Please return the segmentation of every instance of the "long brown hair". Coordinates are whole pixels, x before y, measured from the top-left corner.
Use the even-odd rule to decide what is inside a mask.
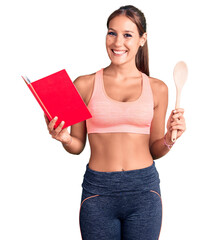
[[[113,12],[109,17],[107,21],[107,28],[109,28],[109,24],[111,20],[115,17],[120,15],[124,15],[130,19],[131,21],[135,23],[138,29],[140,37],[146,32],[146,20],[144,14],[137,8],[131,5],[125,5],[127,6],[123,6]],[[135,60],[137,69],[142,72],[148,75],[149,77],[149,62],[148,49],[147,40],[142,48],[142,46],[140,46],[136,55],[136,59]]]

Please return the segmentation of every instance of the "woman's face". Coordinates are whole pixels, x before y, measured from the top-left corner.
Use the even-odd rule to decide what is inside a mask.
[[[114,18],[109,22],[109,26],[108,31],[106,38],[106,47],[108,55],[112,63],[119,65],[127,63],[131,63],[135,64],[135,57],[140,45],[144,44],[146,40],[145,38],[146,34],[145,34],[141,37],[140,37],[136,24],[135,24],[127,17],[123,15],[121,15]]]

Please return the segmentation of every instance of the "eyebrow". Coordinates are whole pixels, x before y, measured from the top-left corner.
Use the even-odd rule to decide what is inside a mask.
[[[132,31],[128,30],[124,30],[124,32],[128,32],[135,33]],[[116,30],[112,28],[108,28],[108,30],[111,30],[116,31]]]

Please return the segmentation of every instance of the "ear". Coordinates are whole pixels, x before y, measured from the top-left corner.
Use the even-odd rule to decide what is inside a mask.
[[[140,39],[140,43],[139,46],[143,47],[147,39],[147,33],[145,32]]]

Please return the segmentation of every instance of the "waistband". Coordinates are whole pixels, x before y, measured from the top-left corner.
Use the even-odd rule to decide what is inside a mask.
[[[154,160],[152,165],[146,168],[133,170],[124,171],[104,172],[96,171],[89,168],[88,164],[86,165],[86,169],[83,180],[82,187],[88,192],[93,194],[106,195],[117,193],[129,193],[144,191],[152,189],[160,183],[159,175],[155,165]]]

